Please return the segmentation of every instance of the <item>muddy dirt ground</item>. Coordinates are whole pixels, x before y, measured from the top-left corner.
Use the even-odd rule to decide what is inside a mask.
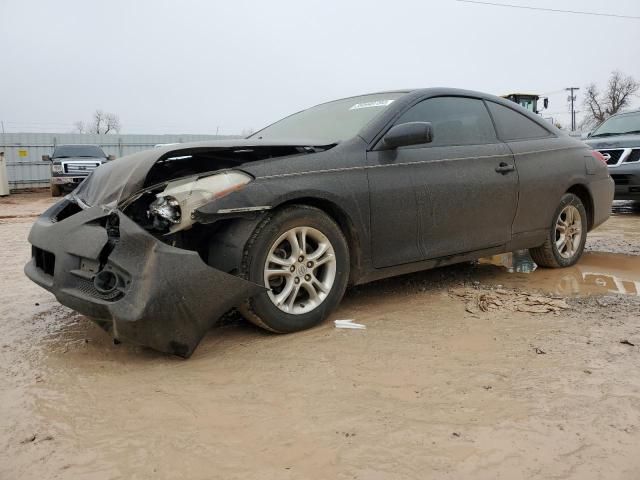
[[[57,304],[52,296],[26,279],[21,270],[31,253],[26,238],[32,221],[52,201],[43,193],[33,193],[0,199],[0,317],[0,479],[142,479],[146,478],[229,479],[372,479],[638,479],[640,474],[640,208],[627,203],[616,204],[613,218],[590,235],[588,251],[577,266],[563,270],[537,269],[524,252],[382,281],[349,290],[340,308],[326,323],[310,331],[286,336],[268,334],[240,320],[212,329],[188,362],[127,344],[116,345],[92,322]],[[336,330],[335,319],[351,319],[366,326],[366,330]]]

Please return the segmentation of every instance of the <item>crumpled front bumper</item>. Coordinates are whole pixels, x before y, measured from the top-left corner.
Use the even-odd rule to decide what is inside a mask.
[[[49,208],[35,223],[29,235],[33,256],[25,267],[25,274],[36,283],[54,294],[59,302],[91,318],[115,338],[184,357],[190,356],[206,332],[220,316],[245,300],[264,291],[264,287],[207,266],[196,252],[172,247],[154,238],[118,210],[110,210],[97,206],[68,215],[78,209],[68,198]]]

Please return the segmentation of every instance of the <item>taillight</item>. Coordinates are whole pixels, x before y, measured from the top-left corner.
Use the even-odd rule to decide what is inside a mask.
[[[602,162],[606,165],[607,165],[607,160],[603,154],[596,150],[592,150],[592,156],[596,159],[601,161]]]

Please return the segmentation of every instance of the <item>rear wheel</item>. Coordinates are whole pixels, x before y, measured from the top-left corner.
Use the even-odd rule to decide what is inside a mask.
[[[307,206],[292,206],[271,214],[259,225],[246,246],[243,264],[244,276],[254,282],[266,286],[268,291],[249,300],[241,310],[248,319],[259,326],[275,332],[286,333],[307,329],[321,322],[338,305],[345,291],[349,275],[349,256],[347,242],[338,225],[319,209]]]
[[[532,258],[539,266],[551,268],[567,267],[576,263],[583,254],[587,233],[587,215],[583,204],[578,196],[568,193],[563,196],[554,216],[547,239],[543,245],[529,250]]]

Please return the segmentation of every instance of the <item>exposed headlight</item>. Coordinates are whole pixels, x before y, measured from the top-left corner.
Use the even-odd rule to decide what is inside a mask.
[[[64,170],[62,164],[58,163],[53,163],[51,166],[51,171],[54,173],[63,173]]]
[[[217,198],[220,198],[234,191],[241,189],[253,179],[250,175],[237,171],[230,171],[199,178],[193,177],[181,179],[168,183],[163,191],[156,195],[156,199],[149,206],[148,215],[156,219],[162,219],[164,224],[169,228],[169,232],[173,233],[190,227],[193,223],[191,215],[194,210]]]
[[[169,225],[166,222],[172,224],[178,224],[181,219],[181,211],[178,200],[170,196],[163,197],[158,197],[149,205],[148,216],[155,217],[167,221],[162,223],[165,228]]]

